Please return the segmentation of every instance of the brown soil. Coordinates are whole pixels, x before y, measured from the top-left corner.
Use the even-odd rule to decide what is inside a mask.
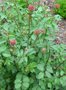
[[[58,35],[62,41],[62,43],[66,44],[66,20],[63,19],[59,22],[58,27],[59,25],[59,30]]]

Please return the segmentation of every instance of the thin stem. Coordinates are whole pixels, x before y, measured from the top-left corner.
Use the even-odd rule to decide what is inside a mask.
[[[30,43],[29,38],[30,40],[30,35],[31,23],[32,18],[30,12],[29,15],[29,20],[28,24],[29,22],[28,33],[28,46]]]
[[[55,69],[57,70],[66,60],[65,60],[59,64]]]

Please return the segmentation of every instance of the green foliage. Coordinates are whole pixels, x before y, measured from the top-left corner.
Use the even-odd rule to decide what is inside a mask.
[[[53,89],[58,90],[61,88],[65,88],[66,86],[66,82],[65,84],[66,76],[65,78],[66,72],[66,63],[65,65],[66,60],[65,55],[66,57],[66,50],[65,52],[66,45],[59,43],[54,39],[56,39],[55,34],[58,28],[55,22],[57,19],[56,17],[52,17],[52,15],[47,10],[47,6],[43,6],[35,7],[35,10],[31,11],[29,11],[29,9],[24,7],[24,8],[19,4],[16,2],[6,2],[0,5],[0,90],[55,90]]]
[[[25,2],[28,0],[17,0],[17,1],[23,8],[27,7],[28,3],[29,2]]]
[[[66,19],[66,0],[56,0],[56,5],[57,3],[60,4],[60,8],[56,9],[55,7],[55,13],[59,14],[60,15],[64,18]]]

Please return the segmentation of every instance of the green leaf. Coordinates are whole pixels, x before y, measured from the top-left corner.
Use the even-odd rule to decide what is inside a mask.
[[[38,85],[37,90],[42,90]]]
[[[5,18],[6,18],[8,17],[4,14],[0,12],[0,16],[2,20]]]
[[[1,38],[0,43],[0,45],[5,43],[6,41],[7,40],[2,40]]]
[[[39,12],[43,11],[43,9],[44,8],[40,7],[38,9]]]
[[[60,79],[59,78],[55,78],[55,84],[58,85],[60,84]]]
[[[37,36],[33,35],[31,36],[32,40],[36,40],[36,37]]]
[[[15,86],[15,88],[16,90],[20,90],[21,84],[19,83],[18,82]]]
[[[18,73],[16,77],[15,84],[15,89],[18,90],[21,88],[22,84],[22,74],[20,73]]]
[[[38,78],[36,79],[43,79],[44,77],[44,72],[40,72],[36,77]]]
[[[8,31],[9,29],[9,25],[10,24],[6,23],[2,26],[3,28],[3,29]]]
[[[47,71],[51,73],[53,73],[53,70],[51,66],[49,64],[47,67]]]
[[[0,53],[4,52],[4,50],[5,52],[7,48],[6,45],[2,45],[1,47],[0,45]]]
[[[4,55],[2,56],[7,57],[11,57],[11,54],[8,52],[6,52],[2,54]]]
[[[45,90],[45,85],[44,81],[40,80],[39,83],[40,87],[44,90]]]
[[[59,21],[63,18],[61,16],[57,14],[57,15],[54,16],[57,21]]]
[[[37,69],[41,71],[44,71],[44,65],[45,64],[41,63],[37,65]]]
[[[23,82],[23,86],[26,88],[28,88],[29,87],[29,83],[25,82]]]
[[[30,81],[28,77],[27,76],[23,76],[23,82],[27,82],[28,83]]]
[[[30,79],[26,76],[24,74],[23,79],[23,86],[26,90],[29,86],[29,83]]]
[[[46,71],[46,75],[49,79],[50,78],[52,77],[50,73],[51,72]]]
[[[33,62],[27,65],[29,66],[26,67],[26,71],[34,72],[34,70],[37,65],[37,63],[35,62]]]
[[[51,88],[52,86],[52,84],[50,83],[48,83],[48,87]]]
[[[61,70],[60,73],[61,77],[64,73],[64,71]]]
[[[33,49],[35,48],[30,48],[30,50],[29,48],[27,52],[29,56],[36,53],[37,52]]]
[[[35,86],[31,89],[33,90],[37,90],[37,86]]]
[[[60,83],[63,85],[61,86],[66,86],[66,76],[60,78]]]

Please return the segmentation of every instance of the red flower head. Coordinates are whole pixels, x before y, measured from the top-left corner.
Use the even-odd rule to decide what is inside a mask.
[[[46,32],[44,30],[38,29],[40,30],[35,30],[34,33],[35,35],[44,34]]]
[[[35,30],[34,33],[35,35],[39,35],[40,34],[40,30]]]
[[[60,8],[60,4],[55,4],[55,8],[58,8],[56,9]]]
[[[15,45],[16,44],[16,40],[14,39],[15,40],[10,40],[9,43],[11,45]]]
[[[36,8],[32,5],[29,5],[28,8],[29,11],[32,11]]]

